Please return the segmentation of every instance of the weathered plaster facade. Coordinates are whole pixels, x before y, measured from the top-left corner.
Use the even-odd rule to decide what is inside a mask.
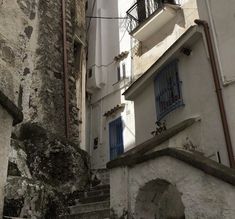
[[[224,23],[233,23],[234,21],[231,16],[234,12],[231,1],[220,6],[221,2],[215,3],[211,1],[190,1],[181,1],[180,8],[177,9],[175,19],[170,21],[157,32],[154,37],[159,37],[158,41],[152,38],[149,38],[140,43],[142,46],[150,43],[154,46],[145,49],[139,56],[138,60],[134,60],[134,68],[140,69],[139,64],[144,68],[143,81],[145,80],[145,74],[152,74],[145,83],[143,87],[126,96],[127,99],[134,100],[135,104],[136,142],[138,144],[145,141],[151,137],[151,133],[155,128],[154,122],[158,120],[156,110],[157,106],[156,101],[154,81],[161,69],[173,60],[178,60],[178,72],[182,94],[183,106],[173,110],[162,118],[161,121],[165,120],[168,127],[169,127],[187,118],[194,116],[200,116],[202,121],[200,131],[198,128],[197,140],[192,143],[197,145],[205,155],[228,166],[234,158],[229,158],[226,140],[224,133],[223,124],[216,93],[213,72],[213,65],[210,61],[211,57],[208,53],[208,43],[205,36],[203,28],[199,31],[202,34],[200,40],[189,40],[178,48],[178,52],[173,50],[178,44],[177,39],[183,40],[182,34],[192,25],[195,25],[194,19],[199,18],[208,22],[210,31],[212,38],[213,49],[216,57],[215,64],[220,75],[218,83],[222,85],[221,92],[224,99],[225,113],[227,117],[229,130],[233,146],[234,136],[232,132],[234,123],[233,112],[234,106],[232,98],[234,84],[232,79],[233,69],[231,68],[233,49],[232,36],[234,32],[234,28],[229,28],[229,32],[224,30]],[[223,8],[230,17],[223,15],[216,13]],[[181,50],[188,47],[191,51],[190,55],[186,55]],[[150,55],[155,58],[156,61],[150,58],[145,62],[145,58]],[[146,111],[150,116],[146,118]],[[187,137],[192,140],[194,137]],[[221,43],[226,41],[226,44]],[[187,13],[192,10],[190,14]]]
[[[120,218],[125,210],[135,219],[144,218],[154,218],[154,216],[158,218],[157,209],[158,203],[156,202],[152,212],[151,209],[151,200],[155,199],[161,201],[161,192],[168,191],[163,189],[163,184],[158,185],[159,180],[163,180],[176,187],[177,191],[181,194],[181,200],[184,207],[185,218],[190,219],[200,218],[231,219],[234,217],[234,195],[235,191],[234,186],[221,180],[206,174],[202,171],[188,165],[183,162],[171,157],[164,156],[130,167],[123,167],[112,169],[111,176],[111,208],[115,209],[116,213]],[[144,191],[149,182],[153,182],[153,186],[146,195],[146,198],[142,193],[142,199],[144,203],[139,203],[138,194]],[[145,212],[141,212],[140,206],[142,206],[146,203],[149,209],[141,209]],[[173,200],[175,196],[173,196],[166,203],[167,206]],[[175,207],[173,206],[169,210],[165,209],[168,213]],[[171,216],[176,216],[176,212]]]
[[[235,75],[232,58],[230,58],[234,56],[234,37],[235,32],[234,23],[235,22],[234,17],[235,9],[234,11],[235,1],[229,0],[224,4],[219,0],[213,1],[209,0],[205,1],[197,0],[200,19],[207,21],[209,25],[213,43],[216,59],[216,64],[218,69],[222,91],[224,99],[225,109],[227,116],[228,123],[230,131],[233,148],[233,153],[235,153],[235,136],[233,132],[235,126],[234,109],[235,111],[234,99],[234,95],[233,95],[235,87],[234,81]],[[223,13],[218,13],[219,11],[223,11]]]
[[[198,18],[197,1],[195,0],[179,0],[180,7],[173,9],[175,14],[173,18],[168,22],[164,25],[159,28],[157,32],[148,38],[142,41],[138,41],[133,38],[133,45],[135,49],[133,51],[133,77],[136,78],[145,72],[155,61],[159,59],[164,52],[187,30],[190,26],[194,24],[194,20]]]
[[[134,107],[133,102],[125,100],[122,94],[130,84],[131,76],[131,51],[130,38],[126,29],[128,23],[126,19],[121,20],[115,19],[105,19],[87,18],[88,38],[88,62],[87,67],[88,71],[87,84],[87,88],[90,98],[87,105],[87,143],[91,157],[92,168],[96,169],[105,168],[106,163],[111,159],[111,143],[110,139],[115,138],[110,131],[110,123],[120,118],[122,122],[123,151],[133,147],[135,142]],[[117,0],[109,1],[103,0],[99,1],[93,0],[89,0],[87,15],[97,17],[101,16],[106,17],[125,17],[126,10],[131,5],[131,1],[121,1]],[[128,55],[122,60],[113,60],[120,54],[127,51]],[[122,71],[125,67],[125,72]]]
[[[185,119],[197,116],[200,117],[201,121],[197,126],[189,130],[186,136],[180,136],[178,137],[182,143],[174,146],[177,147],[182,147],[184,142],[189,140],[196,146],[198,150],[204,153],[204,155],[218,161],[217,152],[220,154],[222,163],[229,166],[228,156],[221,123],[219,109],[217,103],[216,94],[214,90],[214,87],[210,64],[207,58],[207,54],[205,44],[203,38],[202,34],[199,39],[190,46],[193,52],[189,57],[179,52],[168,58],[165,63],[169,62],[169,60],[176,59],[178,60],[178,67],[179,77],[182,82],[181,84],[182,96],[184,105],[174,110],[161,119],[166,121],[167,128],[169,128]],[[155,129],[157,118],[154,85],[154,79],[151,79],[140,93],[134,97],[135,109],[136,117],[135,115],[136,129],[136,141],[138,145],[152,137],[151,132]],[[203,68],[198,69],[198,66],[203,66]],[[156,68],[155,73],[159,72]],[[185,44],[191,44],[189,42]]]
[[[233,91],[233,71],[231,58],[234,53],[233,39],[234,31],[234,2],[229,1],[224,4],[220,1],[207,1],[184,0],[180,1],[163,1],[163,6],[150,15],[146,11],[152,2],[134,5],[139,9],[133,11],[140,17],[144,14],[143,21],[139,20],[137,28],[130,32],[134,38],[139,39],[133,61],[134,76],[137,78],[124,94],[127,100],[133,100],[135,107],[136,140],[137,146],[106,165],[111,169],[111,206],[117,218],[123,218],[124,214],[136,219],[149,218],[218,218],[233,218],[235,209],[233,205],[234,199],[235,172],[232,168],[234,161],[228,142],[227,133],[224,116],[228,118],[228,124],[233,142],[234,103],[232,99]],[[194,19],[203,19],[209,23],[209,35],[206,28]],[[219,74],[218,85],[216,78],[216,68],[220,69]],[[194,122],[189,126],[184,126],[193,118]],[[216,56],[215,64],[213,60],[213,49]],[[223,111],[223,97],[225,105],[225,115]],[[162,128],[160,122],[166,124],[166,128]],[[212,37],[212,44],[210,48],[210,33]],[[226,23],[231,27],[226,31]],[[218,93],[222,90],[221,100]],[[182,101],[178,105],[175,99]],[[174,89],[178,89],[178,97]],[[155,32],[149,27],[156,28]],[[224,85],[221,90],[219,84]],[[174,68],[173,62],[177,63]]]

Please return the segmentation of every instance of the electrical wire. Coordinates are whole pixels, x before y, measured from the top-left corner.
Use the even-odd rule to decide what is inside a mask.
[[[97,16],[86,16],[86,18],[95,19],[118,19],[125,20],[130,18],[127,17],[111,17]]]
[[[119,29],[123,28],[124,24],[125,25],[127,21],[127,19],[123,19],[119,21]]]
[[[92,15],[93,15],[95,7],[96,1],[94,0],[93,2],[92,9],[92,13],[91,11]],[[90,17],[89,23],[87,29],[87,33],[88,33],[90,26],[91,22],[91,18]]]
[[[125,24],[125,30],[120,40],[119,41],[120,44],[121,42],[124,38],[124,37],[128,30],[129,25],[129,23],[127,27]]]
[[[93,64],[93,65],[88,68],[90,68],[94,67],[94,66],[98,68],[105,67],[107,67],[111,65],[116,61],[114,59],[113,61],[107,64],[100,64],[102,65]]]
[[[130,22],[127,23],[129,24],[126,24],[129,19],[130,18],[126,17],[125,18],[126,19],[119,19],[124,21],[121,25],[122,27],[120,28],[125,27],[126,30],[124,32],[119,42],[119,43],[123,40],[125,35],[127,32],[130,25]],[[107,64],[100,64],[102,65],[93,64],[90,68],[94,67],[95,66],[99,68],[103,67],[107,67],[111,65],[116,61],[114,59],[113,61]],[[133,46],[127,51],[131,53],[134,58],[136,50],[138,47],[138,45],[135,45]],[[193,14],[195,10],[198,10],[195,8],[185,8],[188,9],[194,9],[194,11],[192,12],[187,16],[184,18],[186,19],[192,15]],[[111,19],[124,18],[125,17],[121,17],[109,17]],[[95,17],[95,15],[93,18],[101,18],[103,17]],[[129,36],[132,38],[134,38],[131,35]],[[108,17],[104,17],[104,18],[108,18]],[[91,17],[90,19],[92,19]]]

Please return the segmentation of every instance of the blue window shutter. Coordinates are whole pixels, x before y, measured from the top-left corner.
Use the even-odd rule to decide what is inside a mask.
[[[123,141],[123,132],[122,121],[121,117],[115,120],[110,123],[109,124],[109,135],[110,153],[110,159],[112,160],[116,158],[121,154],[124,152]]]
[[[157,117],[158,120],[162,119],[164,116],[173,110],[183,105],[183,102],[181,92],[181,83],[179,79],[177,62],[176,60],[170,63],[161,70],[158,73],[154,81],[155,97],[155,98]]]

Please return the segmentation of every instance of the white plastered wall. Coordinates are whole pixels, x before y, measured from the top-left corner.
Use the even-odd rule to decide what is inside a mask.
[[[0,151],[0,167],[1,165],[0,174],[0,217],[1,217],[3,213],[4,195],[4,187],[6,183],[7,175],[8,159],[10,148],[10,143],[12,128],[12,124],[13,120],[12,118],[4,108],[0,105]]]
[[[194,20],[198,18],[197,4],[196,0],[181,0],[180,2],[181,7],[177,10],[176,15],[173,19],[164,26],[159,29],[158,32],[143,42],[139,42],[139,44],[136,48],[134,55],[133,62],[133,74],[136,75],[143,74],[166,50],[186,31],[191,25],[195,25]]]
[[[197,0],[199,12],[200,19],[205,20],[208,22],[210,30],[214,45],[214,49],[216,56],[217,62],[217,66],[219,71],[221,82],[223,97],[224,97],[225,109],[227,116],[228,123],[230,131],[233,148],[235,154],[235,135],[233,131],[235,128],[235,103],[234,99],[235,87],[235,72],[234,63],[235,49],[234,51],[235,39],[234,37],[235,33],[235,16],[234,18],[235,10],[235,2],[232,0],[221,1],[219,0]]]
[[[92,96],[88,114],[89,121],[87,121],[91,128],[87,133],[89,136],[89,149],[91,157],[92,168],[106,168],[106,163],[110,160],[109,141],[109,123],[119,117],[122,117],[123,125],[123,132],[124,150],[133,147],[135,142],[135,134],[134,109],[133,102],[124,100],[122,93],[127,89],[131,74],[131,55],[129,54],[127,58],[120,63],[112,62],[115,56],[125,51],[130,51],[130,38],[127,31],[125,30],[126,22],[127,21],[115,19],[111,20],[101,19],[100,20],[92,19],[90,24],[89,35],[88,69],[95,64],[98,66],[94,67],[99,71],[100,76],[98,81],[101,81],[99,88],[91,89]],[[101,0],[103,1],[96,1],[95,8],[93,16],[115,17],[125,17],[126,8],[129,7],[128,4],[122,4],[118,0],[112,1]],[[117,72],[117,66],[120,64],[121,70],[121,76],[123,75],[122,70],[122,64],[126,63],[126,74],[127,78],[120,81],[118,81]],[[104,114],[120,104],[124,104],[124,109],[120,110],[113,114],[107,117]],[[94,138],[98,137],[98,145],[96,149],[94,149]],[[88,87],[95,81],[88,77]],[[99,66],[101,65],[108,65],[106,66]],[[93,80],[91,83],[89,80]]]
[[[164,156],[136,165],[131,168],[115,168],[111,170],[111,194],[115,194],[111,200],[111,207],[119,217],[122,215],[124,210],[127,210],[131,215],[135,217],[135,213],[136,199],[140,189],[144,187],[149,182],[153,180],[160,179],[164,180],[176,186],[176,187],[182,195],[182,201],[185,208],[185,217],[188,219],[193,219],[197,218],[204,219],[233,219],[235,210],[234,204],[235,198],[235,187],[219,179],[204,173],[204,172],[174,158]]]
[[[169,128],[178,123],[186,119],[193,117],[201,117],[200,128],[197,129],[197,138],[195,142],[191,137],[189,132],[189,138],[193,144],[197,145],[206,156],[211,158],[217,160],[217,151],[220,155],[222,164],[228,165],[228,158],[219,111],[210,64],[207,56],[204,41],[201,37],[191,48],[192,52],[190,56],[180,55],[178,58],[179,77],[182,82],[182,97],[185,105],[167,114],[162,120],[166,120],[166,126]],[[136,133],[136,141],[137,145],[151,138],[152,137],[151,132],[155,130],[156,112],[153,81],[144,88],[141,93],[134,98],[135,105]]]

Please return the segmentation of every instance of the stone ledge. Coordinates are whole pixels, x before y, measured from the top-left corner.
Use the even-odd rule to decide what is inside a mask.
[[[0,92],[0,106],[1,104],[3,108],[11,115],[12,115],[13,119],[13,125],[15,125],[23,121],[23,114],[21,110],[1,91]]]
[[[149,154],[136,156],[135,157],[131,156],[130,156],[123,158],[117,159],[108,163],[106,167],[110,169],[123,166],[127,166],[130,167],[153,159],[157,159],[159,157],[165,156],[169,156],[181,161],[182,161],[198,169],[199,169],[209,175],[213,176],[230,184],[235,185],[235,170],[225,166],[210,159],[196,153],[180,150],[173,148],[167,148],[165,149],[153,152]]]
[[[161,134],[156,136],[137,146],[129,150],[117,158],[118,159],[131,156],[135,156],[142,155],[158,146],[177,134],[182,131],[194,124],[195,122],[200,121],[200,118],[198,117],[194,117],[196,118],[191,118],[187,119],[168,129]]]

